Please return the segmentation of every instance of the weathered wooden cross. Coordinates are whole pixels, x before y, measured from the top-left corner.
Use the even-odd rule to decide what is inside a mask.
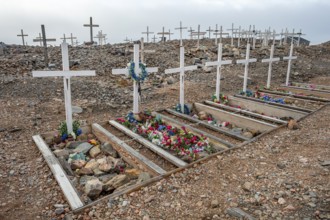
[[[246,50],[246,58],[243,60],[237,60],[236,63],[239,64],[245,64],[244,76],[243,87],[243,92],[246,92],[247,86],[248,71],[248,67],[249,63],[255,62],[258,60],[254,58],[253,59],[249,59],[250,53],[250,45],[248,42]]]
[[[287,87],[289,84],[289,79],[290,75],[291,65],[292,60],[297,59],[297,56],[293,56],[293,40],[291,40],[291,44],[290,53],[288,57],[283,57],[283,60],[288,60],[288,66],[287,70],[286,83],[285,83]]]
[[[217,46],[218,38],[218,36],[220,36],[220,40],[219,43],[222,43],[222,35],[227,35],[228,37],[229,33],[223,33],[223,30],[221,25],[220,28],[219,33],[218,31],[214,31],[216,32],[212,34],[216,35],[215,42]],[[217,30],[217,26],[216,24],[216,28]]]
[[[71,45],[74,46],[74,42],[73,39],[77,39],[75,36],[74,38],[72,32],[70,35],[71,43]]]
[[[234,23],[232,23],[232,28],[230,29],[226,29],[230,31],[231,30],[232,31],[231,38],[231,45],[233,48],[234,44],[233,40],[234,36],[234,31],[239,30],[236,28],[234,28]]]
[[[142,34],[146,34],[147,36],[147,43],[149,43],[149,34],[153,34],[155,32],[149,32],[149,28],[147,25],[147,31],[146,32],[142,32]]]
[[[73,123],[72,116],[71,92],[71,89],[70,78],[74,76],[95,76],[95,71],[88,70],[86,71],[70,71],[69,66],[68,45],[66,42],[61,43],[62,61],[63,70],[61,71],[32,71],[33,77],[63,77],[64,85],[65,111],[66,109],[66,119],[67,129],[69,134],[73,132],[72,123]]]
[[[63,38],[59,38],[63,40],[63,42],[66,42],[66,39],[67,39],[71,39],[69,37],[67,38],[66,37],[65,33],[64,35],[63,33]]]
[[[220,91],[221,73],[221,69],[222,65],[232,64],[232,60],[222,60],[222,43],[219,43],[218,48],[218,60],[213,62],[206,62],[205,65],[208,66],[216,66],[217,70],[216,87],[216,96],[217,100],[220,100]]]
[[[171,33],[170,28],[168,32],[169,40],[171,40],[170,36],[171,38],[171,35],[173,35],[173,33]]]
[[[269,62],[268,74],[266,88],[269,89],[270,87],[271,75],[272,67],[272,63],[275,62],[280,61],[280,58],[276,58],[272,57],[274,56],[274,46],[275,48],[274,44],[271,46],[270,57],[269,59],[262,59],[262,63]]]
[[[181,112],[184,113],[184,76],[184,72],[187,71],[191,70],[195,70],[197,69],[197,65],[189,66],[184,67],[184,46],[180,47],[180,66],[179,68],[167,69],[165,70],[165,74],[178,73],[180,73],[180,100]]]
[[[302,35],[304,35],[306,34],[303,34],[301,28],[298,34],[297,32],[298,37],[297,46],[300,46],[300,40]]]
[[[90,42],[93,44],[94,43],[93,38],[93,27],[99,27],[99,25],[95,24],[93,24],[92,17],[90,17],[90,23],[89,24],[85,24],[82,26],[86,27],[90,27]]]
[[[39,33],[39,37],[34,38],[37,40],[40,40],[39,43],[41,47],[42,45],[42,40],[39,39],[42,39],[42,37],[41,33]],[[34,39],[33,40],[34,42]]]
[[[214,32],[214,29],[213,31],[209,25],[209,29],[205,30],[208,32],[209,32],[209,39],[211,39],[211,32]]]
[[[190,29],[187,31],[190,32],[190,39],[193,39],[193,35],[191,34],[196,30],[191,29],[193,28],[191,26]]]
[[[197,48],[201,47],[200,46],[200,36],[203,36],[207,33],[205,32],[201,32],[200,29],[200,25],[198,25],[198,29],[197,32],[192,32],[193,37],[194,36],[197,36]]]
[[[24,37],[29,35],[23,33],[23,29],[21,29],[21,34],[16,36],[23,38],[22,39],[23,46],[25,46],[25,42]]]
[[[144,63],[145,63],[144,54],[145,53],[153,53],[156,51],[154,50],[145,50],[144,47],[144,39],[142,36],[140,41],[141,45],[141,49],[139,51],[141,54],[141,62]],[[130,52],[134,52],[134,50],[129,50]]]
[[[167,33],[169,32],[165,32],[165,28],[163,27],[162,31],[163,30],[162,32],[158,32],[157,35],[161,35],[161,41],[164,42],[165,42],[165,35],[169,34]]]
[[[180,27],[174,29],[176,30],[180,30],[180,47],[183,46],[182,39],[182,31],[183,29],[187,29],[187,27],[182,27],[182,23],[180,20]]]
[[[135,114],[139,113],[139,100],[138,81],[137,83],[134,79],[133,86],[133,113]],[[135,65],[134,73],[135,72],[138,77],[141,73],[142,72],[140,67],[139,66],[139,61],[140,63],[139,56],[139,44],[134,44],[134,57],[133,61]],[[112,69],[112,74],[117,75],[129,75],[129,69],[127,68],[123,69]],[[154,67],[150,68],[146,68],[146,71],[149,73],[154,73],[158,72],[158,68],[157,67]]]
[[[48,39],[46,38],[45,27],[44,25],[41,25],[42,34],[42,38],[34,39],[33,38],[33,42],[43,42],[44,50],[44,57],[45,65],[48,69],[48,60],[47,45],[47,41],[56,41],[56,39],[54,38]]]
[[[93,38],[97,38],[98,40],[99,46],[102,46],[103,44],[103,40],[105,40],[105,38],[106,34],[102,34],[102,30],[97,32],[99,33]]]
[[[152,37],[153,43],[156,43],[156,39],[157,39],[155,36],[155,34],[153,38]]]

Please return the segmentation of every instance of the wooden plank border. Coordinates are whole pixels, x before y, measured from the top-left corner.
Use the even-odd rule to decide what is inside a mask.
[[[278,91],[263,89],[259,89],[258,91],[265,93],[275,94],[277,95],[286,96],[302,99],[310,100],[315,101],[326,102],[330,102],[330,99],[315,97],[301,95],[286,93]]]
[[[187,163],[180,159],[176,157],[159,147],[149,141],[137,134],[130,130],[124,126],[113,120],[110,120],[109,123],[113,126],[120,130],[127,135],[133,138],[138,142],[151,150],[160,156],[167,160],[173,164],[178,167],[183,167],[187,165]]]
[[[62,168],[58,160],[51,151],[43,139],[40,135],[36,135],[32,137],[37,146],[39,150],[42,154],[47,163],[51,170],[56,180],[60,186],[64,195],[70,206],[72,210],[75,210],[84,206],[84,205],[74,187]]]

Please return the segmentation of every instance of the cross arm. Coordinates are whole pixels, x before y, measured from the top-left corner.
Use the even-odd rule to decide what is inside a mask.
[[[33,77],[58,77],[62,76],[65,77],[82,76],[96,76],[95,71],[91,71],[88,70],[84,71],[32,71]]]
[[[112,69],[112,74],[115,75],[128,75],[129,74],[128,69]]]
[[[194,66],[187,66],[183,68],[178,67],[180,68],[167,69],[165,70],[165,74],[178,73],[182,71],[196,70],[197,69],[197,65],[192,65]]]
[[[286,60],[297,59],[297,56],[291,56],[287,57],[283,57],[283,60]]]
[[[226,64],[231,64],[232,62],[232,60],[223,60],[221,61],[217,61],[207,62],[206,61],[205,66],[214,66]]]
[[[258,60],[255,58],[251,59],[245,60],[247,59],[241,60],[237,60],[236,63],[239,64],[243,64],[248,63],[255,62]]]
[[[275,58],[269,59],[270,58],[266,59],[262,59],[261,61],[262,63],[269,62],[275,62],[280,61],[280,58]]]

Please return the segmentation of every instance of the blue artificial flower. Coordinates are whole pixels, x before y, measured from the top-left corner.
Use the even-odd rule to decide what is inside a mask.
[[[68,134],[63,134],[61,137],[61,141],[63,141],[67,139],[68,138]]]
[[[83,129],[79,128],[76,133],[77,137],[78,136],[82,134],[82,130]]]
[[[157,130],[160,131],[164,130],[166,127],[167,126],[161,125],[160,124]]]

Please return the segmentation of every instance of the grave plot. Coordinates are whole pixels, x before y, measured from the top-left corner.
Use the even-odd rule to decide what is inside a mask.
[[[243,115],[245,115],[256,119],[274,123],[277,124],[286,124],[288,120],[293,119],[297,120],[308,114],[305,112],[298,111],[296,110],[283,108],[278,106],[272,106],[265,103],[261,103],[255,102],[241,98],[232,96],[225,96],[226,98],[222,100],[218,101],[214,99],[215,100],[209,101],[205,101],[205,104],[228,111]]]
[[[296,110],[309,113],[314,111],[318,109],[324,105],[324,103],[318,101],[306,100],[307,99],[294,98],[287,96],[281,96],[279,95],[260,92],[253,92],[249,90],[246,93],[236,94],[235,97],[244,98],[253,101],[255,101],[267,103],[271,105],[279,106]]]
[[[276,90],[289,92],[297,94],[301,94],[305,96],[314,96],[319,98],[330,99],[330,90],[322,90],[316,89],[310,90],[312,89],[298,87],[292,86],[285,86],[283,85],[278,88]]]
[[[301,83],[296,82],[292,82],[291,81],[290,86],[302,88],[313,90],[320,90],[324,91],[322,90],[330,91],[330,86],[322,85],[315,84]]]

